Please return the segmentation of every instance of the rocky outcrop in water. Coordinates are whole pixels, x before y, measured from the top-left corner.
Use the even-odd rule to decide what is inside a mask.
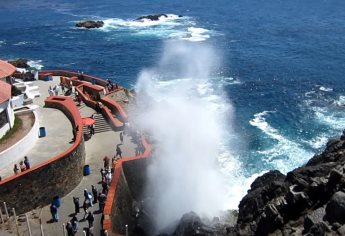
[[[153,21],[158,21],[160,17],[169,17],[165,14],[158,14],[154,15],[151,15],[141,16],[136,19],[136,21],[143,20],[147,19]]]
[[[251,236],[274,235],[278,236],[289,235],[345,235],[345,130],[343,134],[340,138],[329,141],[323,153],[315,156],[304,166],[289,172],[286,176],[278,171],[271,171],[256,179],[252,184],[250,189],[247,194],[240,202],[237,224],[232,227],[222,225],[212,231],[202,230],[210,228],[202,224],[196,216],[189,218],[183,217],[176,230],[174,235],[188,235],[183,233],[189,231],[190,235],[230,235]]]
[[[75,27],[80,27],[89,29],[92,28],[99,28],[104,26],[104,22],[103,21],[99,21],[87,20],[88,21],[83,21],[76,23]]]
[[[30,66],[27,64],[29,60],[25,59],[18,59],[16,60],[9,61],[7,62],[18,68],[27,68]]]

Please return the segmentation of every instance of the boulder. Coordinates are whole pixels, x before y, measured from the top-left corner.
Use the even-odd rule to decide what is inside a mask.
[[[153,21],[158,21],[160,17],[169,17],[165,14],[158,14],[154,15],[151,15],[141,16],[136,19],[136,21],[145,20],[145,19]]]
[[[104,26],[104,22],[102,21],[98,21],[89,20],[85,21],[81,21],[75,24],[77,25],[74,26],[79,27],[81,27],[89,29],[92,28],[99,28]]]
[[[323,219],[325,215],[325,208],[323,207],[321,207],[310,213],[305,217],[304,224],[304,228],[305,232],[308,232],[312,226],[321,222],[323,222]]]
[[[285,177],[281,172],[274,170],[276,171],[271,171],[258,178],[252,183],[251,188],[248,193],[241,201],[239,205],[239,211],[238,222],[243,223],[251,221],[262,213],[266,204],[273,199],[283,195],[286,193],[288,188],[284,182]]]
[[[9,61],[7,62],[18,68],[27,68],[30,66],[27,64],[28,60],[26,59],[21,59],[23,58],[11,61]]]
[[[334,194],[329,202],[326,207],[326,219],[331,223],[337,222],[341,224],[344,224],[345,222],[345,216],[344,218],[345,212],[345,193],[341,191],[339,191],[335,193]]]

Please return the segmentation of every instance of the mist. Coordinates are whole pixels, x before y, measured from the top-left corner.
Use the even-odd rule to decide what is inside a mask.
[[[224,131],[225,116],[217,110],[219,104],[213,99],[221,99],[227,110],[227,116],[232,113],[231,105],[222,100],[222,90],[212,90],[211,78],[219,67],[220,60],[219,55],[211,46],[204,43],[200,44],[184,42],[170,41],[165,43],[161,58],[155,67],[143,70],[140,74],[135,88],[137,95],[135,113],[129,116],[135,118],[131,122],[150,136],[154,143],[154,154],[151,158],[148,173],[148,184],[147,188],[152,198],[152,209],[155,225],[158,231],[166,227],[173,222],[180,219],[184,213],[193,211],[202,216],[215,216],[228,205],[226,197],[225,179],[221,173],[217,157],[218,157]]]

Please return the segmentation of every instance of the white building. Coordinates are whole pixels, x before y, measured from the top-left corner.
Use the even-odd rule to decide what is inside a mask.
[[[11,90],[12,86],[9,84],[5,82],[7,77],[11,76],[15,71],[15,67],[8,63],[4,61],[0,60],[0,138],[11,128],[13,127],[14,123],[14,118],[15,120],[13,109],[12,110],[10,99],[11,101]]]
[[[14,119],[15,119],[13,110],[11,106],[10,99],[11,101],[11,85],[7,83],[0,80],[0,138],[11,128],[13,127],[14,123]]]

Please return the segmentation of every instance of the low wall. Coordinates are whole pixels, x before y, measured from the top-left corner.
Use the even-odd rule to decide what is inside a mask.
[[[80,182],[83,176],[83,167],[85,163],[85,149],[82,131],[82,119],[76,106],[71,98],[59,96],[49,97],[45,100],[46,107],[56,108],[62,111],[70,120],[73,126],[79,127],[74,144],[64,152],[39,165],[33,167],[28,170],[17,175],[12,176],[0,182],[0,202],[7,202],[9,208],[15,208],[18,214],[24,213],[37,207],[41,207],[49,204],[55,195],[63,196],[67,194],[75,188]]]
[[[127,223],[130,232],[135,224],[134,223],[134,218],[132,212],[132,206],[133,200],[140,200],[141,194],[143,193],[144,183],[146,176],[146,172],[147,158],[151,153],[152,149],[144,137],[143,135],[141,138],[145,149],[144,153],[142,155],[131,157],[124,157],[118,161],[115,167],[114,175],[108,193],[104,211],[103,213],[105,217],[103,224],[103,228],[109,232],[112,232],[112,235],[124,234],[124,228]]]
[[[39,123],[38,116],[37,118],[37,114],[34,110],[33,112],[34,118],[35,120],[33,126],[29,132],[25,137],[20,140],[15,144],[0,153],[0,166],[7,168],[10,166],[10,167],[14,166],[14,164],[19,162],[19,161],[23,160],[24,155],[32,148],[38,139]]]
[[[126,113],[122,107],[115,101],[109,98],[105,97],[103,98],[101,98],[100,101],[105,105],[110,108],[113,113],[118,117],[121,122],[127,122],[128,118]]]
[[[77,72],[62,70],[43,70],[45,71],[41,71],[38,73],[43,75],[47,73],[51,73],[54,76],[59,76],[72,77],[76,76],[77,78],[79,74]],[[107,81],[103,79],[98,78],[90,75],[84,74],[83,73],[84,81],[91,82],[89,83],[95,82],[95,84],[105,87],[107,85]]]

